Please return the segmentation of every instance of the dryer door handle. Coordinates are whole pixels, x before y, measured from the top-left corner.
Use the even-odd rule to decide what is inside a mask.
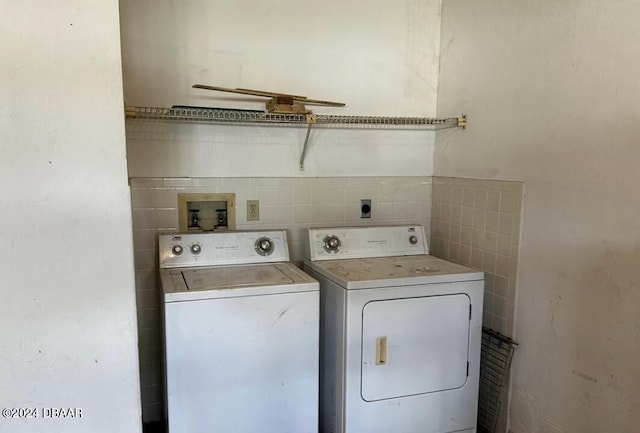
[[[387,365],[387,336],[376,337],[376,356],[375,365]]]

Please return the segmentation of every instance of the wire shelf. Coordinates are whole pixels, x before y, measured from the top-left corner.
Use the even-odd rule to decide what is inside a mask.
[[[400,117],[378,116],[368,116],[297,114],[268,113],[256,110],[243,110],[191,107],[174,107],[170,108],[127,106],[125,112],[127,118],[142,119],[168,120],[241,124],[273,125],[280,126],[305,126],[343,128],[383,128],[436,130],[466,126],[466,117],[456,118]]]

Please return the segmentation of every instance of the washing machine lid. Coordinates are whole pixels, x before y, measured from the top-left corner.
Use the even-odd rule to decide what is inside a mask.
[[[305,259],[305,265],[334,282],[347,289],[360,289],[399,286],[454,282],[484,280],[483,272],[429,255],[387,257],[371,258],[349,259],[313,262]]]
[[[277,263],[231,266],[221,266],[165,269],[161,270],[161,279],[165,302],[174,302],[246,296],[254,296],[319,290],[318,283],[290,262]]]

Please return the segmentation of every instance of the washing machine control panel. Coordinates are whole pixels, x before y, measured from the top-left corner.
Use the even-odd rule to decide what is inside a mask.
[[[246,231],[199,233],[176,233],[159,235],[159,262],[161,268],[253,263],[289,261],[289,256],[286,232],[282,230],[275,230],[271,231]]]
[[[309,229],[306,252],[306,257],[313,261],[318,260],[396,256],[409,255],[428,254],[428,247],[423,227],[418,225],[405,226],[350,227]]]

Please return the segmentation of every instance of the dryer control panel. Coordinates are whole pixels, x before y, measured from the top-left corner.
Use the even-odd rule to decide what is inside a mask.
[[[289,256],[286,231],[282,230],[273,230],[271,231],[244,231],[201,233],[176,233],[159,235],[159,263],[161,268],[222,265],[275,262],[289,261]]]
[[[428,248],[424,228],[418,224],[408,226],[345,227],[337,228],[321,228],[309,229],[306,246],[305,257],[313,261],[355,258],[364,258],[398,256],[428,254]]]

